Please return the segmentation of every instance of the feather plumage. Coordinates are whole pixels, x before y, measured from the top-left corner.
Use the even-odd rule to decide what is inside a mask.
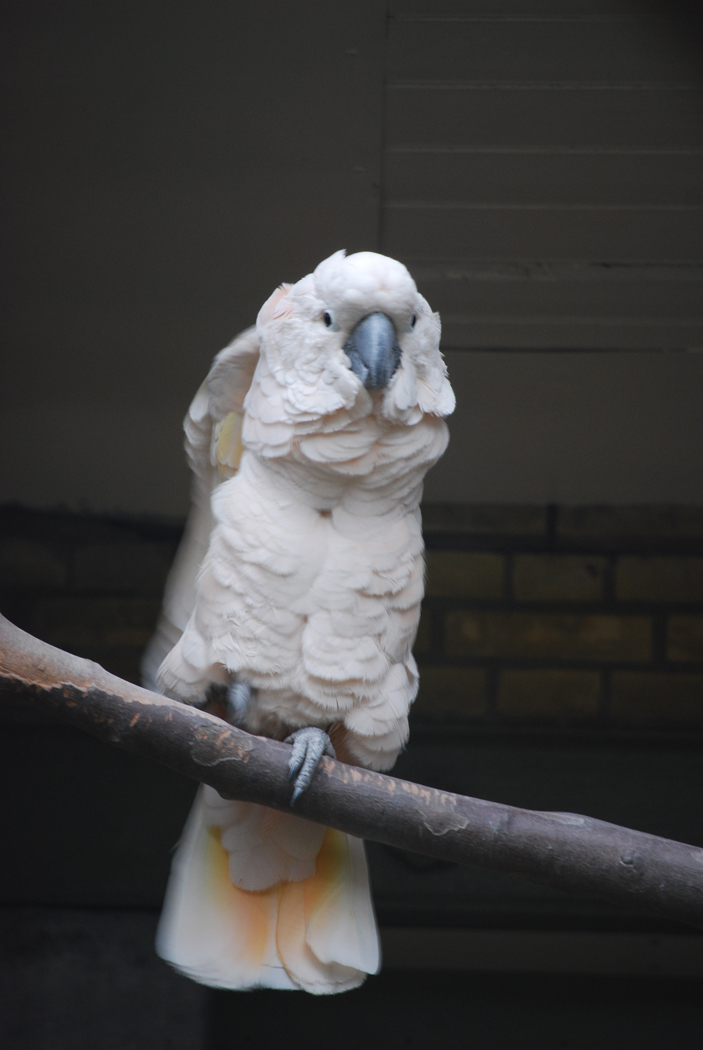
[[[201,703],[213,683],[245,682],[254,693],[244,721],[248,730],[280,738],[305,725],[333,731],[342,742],[347,760],[375,769],[390,769],[408,737],[408,710],[417,692],[419,675],[411,653],[423,590],[423,548],[419,507],[424,475],[443,452],[449,436],[443,418],[453,410],[454,400],[439,347],[440,326],[403,265],[375,253],[337,253],[296,284],[281,286],[262,307],[256,324],[218,355],[186,418],[186,445],[194,476],[194,509],[185,544],[169,581],[160,626],[147,658],[146,672],[152,676],[157,657],[163,657],[157,678],[162,691],[185,702]],[[206,788],[200,793],[177,855],[159,937],[159,950],[169,961],[198,980],[229,987],[299,987],[320,993],[353,987],[378,965],[378,948],[362,844],[297,818],[221,799]],[[374,312],[391,319],[399,350],[399,364],[384,389],[367,389],[351,368],[344,345],[357,324]],[[232,932],[225,934],[217,909],[228,913]]]

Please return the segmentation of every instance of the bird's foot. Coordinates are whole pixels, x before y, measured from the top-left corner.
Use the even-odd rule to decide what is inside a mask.
[[[308,727],[297,730],[284,741],[293,745],[292,755],[289,761],[289,780],[293,781],[294,787],[290,802],[291,807],[309,785],[323,755],[326,754],[332,758],[336,758],[335,750],[327,733],[317,727]]]
[[[227,687],[224,702],[226,720],[237,728],[244,728],[245,718],[253,698],[253,689],[249,683],[234,679]]]

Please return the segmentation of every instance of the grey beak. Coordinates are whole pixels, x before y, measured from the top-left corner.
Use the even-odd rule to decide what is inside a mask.
[[[368,390],[384,389],[400,364],[401,350],[397,342],[394,324],[388,316],[382,313],[374,313],[362,319],[353,330],[343,349],[349,358],[351,369]]]

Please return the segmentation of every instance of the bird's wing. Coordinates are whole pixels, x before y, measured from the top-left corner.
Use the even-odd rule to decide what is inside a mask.
[[[145,651],[141,671],[144,686],[158,692],[156,673],[163,660],[180,638],[195,605],[195,581],[199,567],[207,550],[213,525],[211,495],[216,486],[237,472],[243,451],[241,435],[245,399],[259,358],[259,341],[255,328],[248,328],[216,356],[209,373],[192,402],[184,421],[186,455],[193,474],[190,510],[184,534],[166,584],[161,612],[155,633]]]

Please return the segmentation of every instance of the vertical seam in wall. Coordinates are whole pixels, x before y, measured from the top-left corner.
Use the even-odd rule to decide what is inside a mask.
[[[601,674],[601,693],[599,701],[599,707],[597,719],[599,723],[607,723],[610,717],[612,685],[611,672],[611,668],[605,668]]]
[[[379,203],[377,236],[379,253],[384,251],[384,212],[386,173],[385,164],[386,135],[387,121],[387,95],[389,42],[391,13],[387,2],[385,10],[384,37],[382,67],[381,118],[380,152],[379,165],[379,184],[378,197]]]
[[[666,641],[667,615],[665,611],[659,609],[652,612],[652,634],[651,638],[652,646],[652,667],[647,669],[653,670],[666,663]]]
[[[557,538],[557,526],[558,508],[557,504],[551,503],[546,506],[546,546],[549,551],[555,550]]]

